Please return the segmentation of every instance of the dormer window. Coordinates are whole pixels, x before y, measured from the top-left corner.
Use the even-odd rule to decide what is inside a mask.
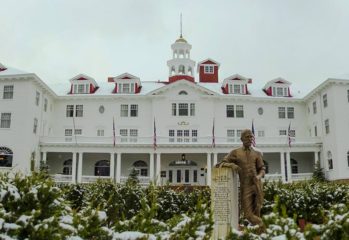
[[[79,74],[70,80],[71,86],[70,94],[91,94],[95,92],[98,88],[98,86],[95,80],[92,78],[88,76],[83,74]]]
[[[120,92],[118,93],[135,93],[135,83],[119,83],[118,85],[118,89],[120,89]]]
[[[84,94],[89,93],[89,84],[74,84],[73,87],[73,93],[76,94]]]
[[[228,84],[228,89],[229,93],[234,94],[245,94],[245,89],[244,84]]]
[[[212,65],[205,65],[204,68],[204,73],[207,74],[205,73],[212,74],[214,73],[214,66]]]
[[[277,96],[280,97],[284,96],[288,96],[288,87],[273,87],[273,96]]]

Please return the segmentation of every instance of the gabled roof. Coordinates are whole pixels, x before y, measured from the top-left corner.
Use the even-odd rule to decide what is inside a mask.
[[[164,92],[168,91],[173,88],[177,86],[187,86],[191,88],[195,89],[206,94],[207,95],[218,95],[217,92],[216,92],[204,87],[192,82],[185,80],[179,80],[169,84],[168,84],[155,90],[148,93],[147,95],[159,95]]]
[[[76,81],[81,81],[88,80],[92,82],[94,86],[98,86],[98,85],[94,78],[91,77],[87,75],[83,74],[78,74],[78,75],[74,77],[69,80],[71,84],[72,83]]]
[[[242,84],[252,83],[252,79],[250,78],[248,78],[238,74],[235,74],[229,77],[225,78],[222,84],[223,85],[224,85],[229,81],[241,81]]]
[[[270,81],[265,84],[264,89],[265,89],[273,85],[278,84],[284,84],[288,86],[290,86],[292,83],[284,79],[284,78],[279,77],[277,78],[276,78]]]
[[[210,64],[217,65],[219,67],[220,65],[221,64],[216,61],[210,58],[208,58],[204,60],[199,62],[197,65],[197,70],[199,73],[199,69],[200,65],[205,64]]]

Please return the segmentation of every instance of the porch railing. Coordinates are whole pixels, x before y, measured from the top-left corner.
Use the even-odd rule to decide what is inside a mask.
[[[51,175],[51,176],[55,182],[62,183],[68,183],[72,182],[72,175],[55,174],[53,174]]]
[[[138,178],[140,185],[149,185],[150,183],[150,177],[140,176],[136,177]],[[129,177],[127,176],[121,176],[120,181],[121,179],[121,183],[125,183]]]
[[[81,181],[83,183],[93,183],[100,179],[103,180],[107,180],[112,178],[109,176],[93,176],[83,175]]]
[[[74,144],[86,144],[90,143],[97,144],[113,144],[113,137],[89,137],[85,136],[67,137],[52,137],[46,136],[40,138],[40,144],[65,144],[69,143]],[[167,137],[157,136],[157,145],[166,144],[212,144],[212,136],[200,137]],[[153,136],[147,137],[122,137],[116,136],[116,144],[122,145],[131,144],[153,144]],[[288,145],[288,141],[287,137],[256,137],[256,144],[271,144]],[[215,144],[240,144],[241,142],[239,137],[215,137]],[[315,144],[320,142],[320,138],[314,137],[303,138],[292,138],[292,144]]]
[[[266,174],[264,178],[266,181],[277,181],[282,180],[282,174]]]
[[[293,174],[291,175],[292,181],[297,181],[308,180],[312,178],[313,173],[300,173],[296,174]]]

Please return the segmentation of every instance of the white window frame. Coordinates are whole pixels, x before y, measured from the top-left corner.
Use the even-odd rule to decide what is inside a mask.
[[[230,105],[226,105],[226,117],[229,118],[234,118],[235,116],[235,110],[234,112],[235,106],[233,105],[228,104]],[[231,115],[233,116],[230,116]]]
[[[325,127],[325,133],[328,134],[330,133],[330,130],[329,119],[327,119],[324,121]]]
[[[236,118],[244,118],[244,106],[242,105],[236,105]]]
[[[3,92],[3,99],[13,99],[14,89],[14,85],[4,85]]]
[[[123,129],[125,128],[119,130],[120,136],[121,143],[122,142],[127,142],[128,140],[128,129]]]
[[[295,117],[295,111],[294,107],[287,107],[287,118],[290,119],[294,119]]]
[[[137,142],[138,136],[138,129],[129,129],[130,142]]]
[[[75,129],[74,131],[74,135],[78,136],[81,135],[82,135],[82,129]]]
[[[97,136],[102,137],[104,136],[104,129],[97,129]]]
[[[286,108],[284,107],[278,107],[278,118],[281,119],[285,119],[286,117]]]
[[[69,105],[71,104],[67,105],[66,106],[66,117],[74,117],[74,105]]]
[[[214,65],[204,65],[204,73],[207,74],[214,74]]]
[[[128,117],[128,113],[129,105],[125,104],[121,104],[120,107],[120,117]]]
[[[279,132],[279,136],[287,136],[287,134],[288,134],[286,129],[280,129]]]
[[[316,101],[313,101],[312,106],[313,104],[313,114],[316,114],[317,112],[317,106]]]
[[[47,112],[48,103],[48,99],[46,97],[44,100],[44,112]]]
[[[78,117],[83,117],[83,105],[81,104],[79,104],[75,106],[75,116]]]
[[[131,104],[130,107],[130,117],[138,117],[138,104]]]
[[[178,116],[188,116],[189,114],[189,104],[187,103],[178,103]]]
[[[323,105],[325,109],[328,105],[327,94],[324,94],[323,97]]]
[[[11,126],[11,115],[13,115],[9,112],[2,112],[0,118],[0,128],[10,128]]]
[[[40,92],[36,91],[35,103],[37,105],[35,106],[39,106],[40,98]]]

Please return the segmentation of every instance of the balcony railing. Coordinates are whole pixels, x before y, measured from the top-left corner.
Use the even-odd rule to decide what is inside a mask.
[[[112,178],[109,176],[93,176],[83,175],[81,181],[83,183],[93,183],[97,181],[98,180],[107,180]]]
[[[72,182],[72,175],[55,174],[54,174],[52,174],[51,177],[53,177],[53,180],[58,183],[68,183]]]
[[[87,137],[83,136],[63,137],[50,137],[46,136],[40,138],[40,143],[44,145],[47,144],[87,144],[91,143],[96,144],[113,144],[113,137]],[[166,137],[158,136],[156,140],[157,140],[157,145],[165,144],[190,144],[194,145],[199,144],[212,144],[212,136],[206,137]],[[116,136],[116,145],[143,144],[148,144],[152,145],[154,140],[153,136],[147,137],[122,137]],[[256,139],[257,146],[259,144],[267,144],[288,145],[288,137],[262,137]],[[299,137],[299,138],[292,138],[292,144],[315,144],[321,142],[321,139],[317,137],[312,137],[304,138]],[[241,144],[240,138],[236,137],[215,137],[215,141],[216,145],[221,144]]]
[[[139,184],[143,186],[149,185],[150,183],[150,177],[141,176],[137,176],[138,181],[139,179]],[[121,183],[125,183],[129,177],[127,176],[121,176]]]

